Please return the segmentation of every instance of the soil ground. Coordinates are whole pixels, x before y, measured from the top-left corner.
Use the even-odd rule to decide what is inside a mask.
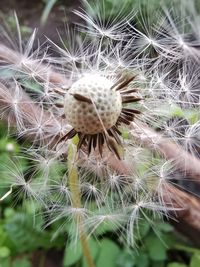
[[[62,34],[64,31],[64,24],[68,23],[71,24],[78,21],[78,17],[73,13],[73,10],[79,8],[81,5],[79,0],[69,0],[57,1],[52,9],[44,26],[41,26],[41,17],[45,6],[44,1],[40,0],[32,0],[34,1],[26,0],[0,0],[0,20],[2,20],[2,16],[7,19],[9,16],[13,16],[13,12],[15,11],[19,20],[20,25],[28,27],[32,29],[36,28],[38,29],[37,36],[41,42],[45,41],[46,36],[55,42],[58,38],[58,32]]]

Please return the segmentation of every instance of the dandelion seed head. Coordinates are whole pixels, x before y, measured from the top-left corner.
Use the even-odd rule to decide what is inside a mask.
[[[104,131],[104,129],[108,129],[115,125],[120,114],[122,107],[122,102],[120,93],[118,91],[112,90],[113,83],[107,78],[102,76],[96,75],[87,75],[74,83],[68,91],[65,98],[65,113],[69,124],[72,125],[77,132],[81,132],[87,134],[94,134],[99,133]],[[92,101],[89,103],[86,101],[78,101],[74,96],[79,93],[81,96],[86,97]]]

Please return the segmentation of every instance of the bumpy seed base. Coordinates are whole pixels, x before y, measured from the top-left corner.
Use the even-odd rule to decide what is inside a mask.
[[[64,108],[65,113],[68,123],[78,132],[86,134],[96,134],[101,132],[105,129],[109,129],[116,124],[118,118],[121,112],[122,108],[122,101],[120,93],[111,88],[113,84],[110,80],[102,76],[96,75],[87,75],[74,83],[68,91],[65,97]],[[93,103],[89,103],[78,100],[74,98],[73,94],[79,94],[92,100]],[[103,129],[102,122],[104,126]]]

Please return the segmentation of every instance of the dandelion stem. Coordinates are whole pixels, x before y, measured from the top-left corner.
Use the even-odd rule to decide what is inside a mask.
[[[68,153],[68,160],[69,180],[69,185],[72,197],[72,203],[73,207],[78,209],[82,207],[81,202],[80,190],[79,186],[78,173],[77,167],[75,163],[77,159],[77,151],[78,137],[76,136],[72,139],[72,143],[69,148]],[[77,215],[77,219],[76,217],[78,227],[79,229],[79,235],[82,248],[83,254],[86,260],[88,267],[95,267],[89,248],[87,240],[87,236],[86,236],[83,224],[83,218],[81,215]]]

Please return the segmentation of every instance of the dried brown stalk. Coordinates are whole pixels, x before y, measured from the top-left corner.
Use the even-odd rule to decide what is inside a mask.
[[[0,44],[0,63],[6,64],[10,64],[18,67],[20,70],[25,72],[25,73],[37,76],[41,80],[50,82],[56,85],[61,84],[67,86],[69,85],[68,81],[66,80],[64,76],[54,70],[48,65],[42,64],[38,64],[38,61],[33,59],[28,59],[26,58],[18,52],[14,51],[11,49],[2,44]]]
[[[194,180],[199,183],[200,183],[200,160],[187,152],[180,146],[169,139],[165,137],[161,134],[143,125],[139,124],[132,123],[132,127],[130,131],[132,137],[138,141],[141,145],[146,147],[153,151],[159,152],[163,157],[169,160],[172,160],[176,167],[182,171],[186,174],[191,176],[193,180]]]
[[[179,228],[180,223],[176,225],[178,230],[180,230],[185,235],[189,237],[196,245],[200,245],[199,238],[196,237],[200,235],[200,199],[194,196],[187,192],[185,192],[166,182],[162,189],[162,198],[165,203],[170,203],[166,206],[174,208],[174,211],[170,212],[171,216],[179,220],[177,221],[181,223],[181,230]],[[114,157],[110,154],[107,161],[110,166],[117,171],[122,174],[129,175],[129,168],[125,165],[123,161],[121,161]],[[171,221],[174,223],[175,221]],[[185,228],[183,226],[184,226],[185,224]]]

